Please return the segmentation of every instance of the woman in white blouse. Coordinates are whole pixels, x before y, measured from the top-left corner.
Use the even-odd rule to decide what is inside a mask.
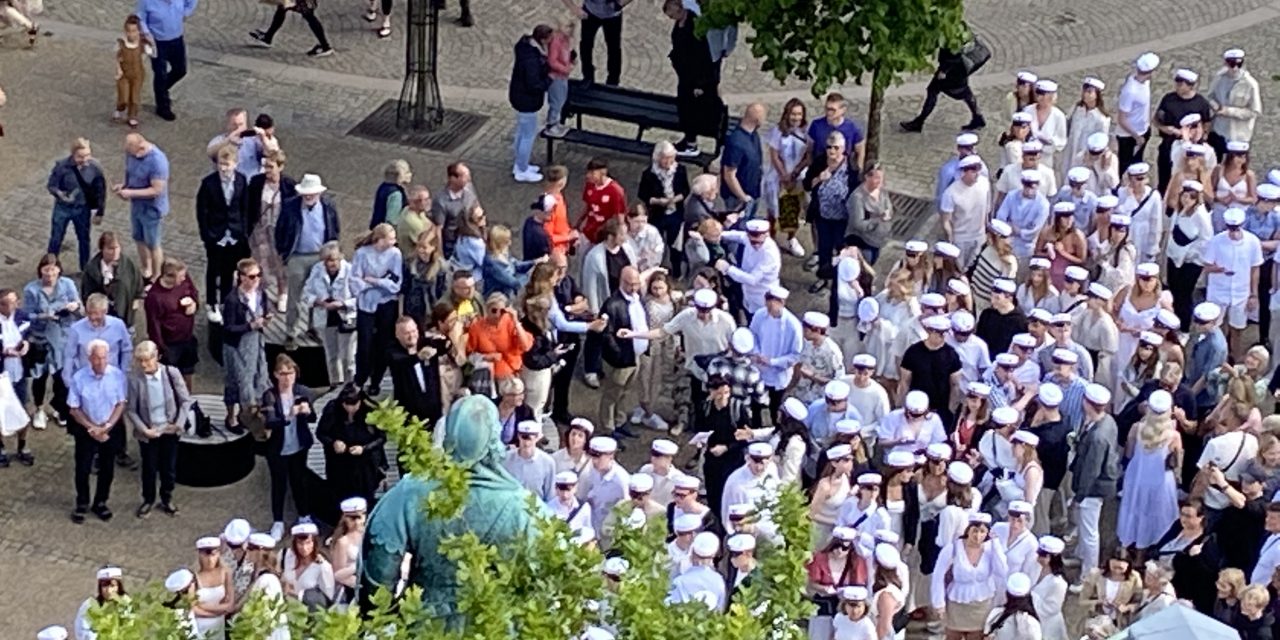
[[[1128,167],[1124,185],[1119,188],[1117,212],[1129,216],[1131,237],[1137,253],[1136,262],[1154,262],[1161,250],[1162,228],[1164,220],[1164,200],[1149,180],[1150,166],[1144,162],[1138,162]],[[1120,288],[1107,285],[1114,291]]]
[[[992,610],[987,617],[984,627],[984,637],[990,640],[1042,640],[1042,628],[1031,598],[1032,581],[1025,573],[1014,573],[1008,577],[1005,586],[1007,598],[1005,604]]]
[[[1001,576],[1007,573],[1007,562],[1003,545],[998,539],[991,539],[989,535],[991,516],[984,513],[972,513],[968,519],[968,524],[962,535],[943,546],[932,578],[931,597],[933,608],[942,612],[948,640],[981,640]]]
[[[1137,262],[1137,249],[1130,238],[1131,219],[1129,215],[1116,212],[1109,216],[1104,238],[1103,228],[1099,227],[1089,238],[1091,262],[1098,275],[1094,280],[1116,293],[1133,284],[1135,277],[1135,266]]]
[[[840,589],[838,593],[840,599],[839,611],[833,618],[832,627],[834,634],[831,640],[878,640],[876,633],[876,625],[871,615],[868,588],[861,586],[848,586]]]
[[[1055,154],[1064,150],[1068,140],[1067,120],[1063,112],[1056,105],[1058,86],[1056,82],[1046,79],[1039,79],[1034,86],[1035,95],[1034,102],[1023,109],[1032,115],[1031,128],[1031,136],[1041,142],[1043,146],[1041,162],[1051,169],[1055,169]]]
[[[1064,174],[1074,166],[1076,156],[1086,149],[1088,138],[1095,133],[1109,134],[1111,124],[1111,118],[1105,108],[1102,92],[1105,88],[1105,83],[1094,77],[1087,77],[1083,80],[1080,98],[1072,109],[1067,121],[1067,142],[1062,154],[1060,170]]]
[[[360,497],[351,497],[340,502],[341,518],[335,529],[329,545],[335,581],[338,589],[338,603],[349,604],[352,600],[358,580],[357,569],[359,562],[366,521],[367,500]]]
[[[333,601],[336,588],[336,584],[333,566],[319,553],[318,536],[318,528],[312,523],[300,523],[291,528],[291,542],[284,554],[281,578],[286,595],[300,600],[310,607],[328,607]]]
[[[780,415],[780,425],[774,433],[774,448],[778,455],[779,480],[785,484],[792,484],[798,487],[811,481],[814,470],[805,470],[805,463],[809,456],[811,447],[817,447],[810,440],[808,427],[804,423],[808,416],[807,406],[797,398],[789,397],[782,404]]]
[[[580,474],[584,472],[590,463],[591,459],[586,452],[586,445],[594,430],[594,425],[589,421],[583,418],[575,418],[570,424],[563,439],[563,446],[552,454],[552,458],[556,465],[556,471],[560,472],[568,470]]]
[[[1202,253],[1206,244],[1214,235],[1211,217],[1203,203],[1204,184],[1193,180],[1187,180],[1182,183],[1177,201],[1178,205],[1170,223],[1165,246],[1167,277],[1170,292],[1173,297],[1173,310],[1185,318],[1191,318],[1194,290],[1203,269]]]
[[[1035,574],[1035,583],[1031,592],[1032,601],[1041,624],[1043,640],[1068,640],[1068,633],[1064,616],[1062,610],[1068,590],[1068,584],[1065,578],[1065,565],[1061,555],[1065,549],[1065,543],[1059,538],[1052,536],[1045,536],[1040,539],[1037,557],[1039,572]]]

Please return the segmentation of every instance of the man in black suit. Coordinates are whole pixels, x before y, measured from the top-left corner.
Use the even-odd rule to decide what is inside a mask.
[[[619,280],[619,288],[610,295],[601,306],[601,317],[606,320],[606,327],[601,334],[603,371],[597,427],[611,430],[603,433],[624,437],[636,437],[627,426],[628,420],[623,399],[635,373],[639,356],[647,351],[649,340],[644,337],[648,332],[646,315],[641,297],[643,282],[639,272],[633,265],[622,268]]]
[[[438,359],[441,354],[427,343],[414,318],[402,315],[396,323],[395,334],[397,339],[389,358],[389,367],[393,388],[393,398],[410,416],[419,418],[429,430],[443,414]]]
[[[233,145],[226,145],[217,152],[217,171],[206,176],[201,182],[196,199],[196,215],[199,232],[206,251],[207,265],[205,284],[206,296],[211,300],[223,300],[230,291],[234,282],[233,276],[238,261],[250,255],[247,238],[247,179],[237,171],[237,150]],[[211,321],[220,321],[220,313],[215,309],[210,310]]]

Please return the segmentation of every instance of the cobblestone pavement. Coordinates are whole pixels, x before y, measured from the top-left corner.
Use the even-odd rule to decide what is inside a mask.
[[[195,234],[193,198],[197,181],[212,168],[202,155],[205,144],[221,127],[221,112],[233,105],[275,115],[290,159],[290,174],[321,173],[339,205],[346,230],[363,229],[383,164],[398,156],[410,161],[419,180],[436,189],[450,157],[347,137],[347,130],[398,90],[399,32],[391,42],[377,42],[360,19],[361,2],[322,2],[322,15],[341,54],[316,62],[295,54],[309,46],[309,33],[292,18],[274,51],[264,52],[243,48],[242,35],[265,21],[266,9],[251,0],[205,1],[191,23],[192,73],[175,91],[179,122],[165,123],[144,112],[142,129],[173,159],[172,212],[166,227],[166,249],[190,262],[198,283],[205,265]],[[118,472],[112,505],[118,513],[114,522],[70,526],[71,442],[55,427],[32,437],[38,465],[0,470],[0,599],[5,638],[27,638],[46,623],[69,622],[76,606],[92,589],[94,568],[109,561],[124,565],[132,584],[157,577],[191,558],[194,538],[217,530],[231,517],[246,516],[257,526],[268,526],[266,468],[261,463],[247,479],[229,488],[177,491],[183,513],[174,521],[159,513],[144,522],[131,517],[139,494],[136,473]],[[1224,48],[1245,47],[1268,106],[1280,99],[1268,70],[1280,68],[1275,5],[1248,0],[1194,6],[1169,0],[1141,0],[1130,10],[1102,0],[1074,1],[1067,10],[1045,0],[1008,3],[980,0],[969,6],[975,29],[991,41],[998,57],[974,86],[993,126],[984,135],[983,154],[992,158],[1009,71],[1023,66],[1051,71],[1064,88],[1063,104],[1085,72],[1105,78],[1113,95],[1127,69],[1128,56],[1098,57],[1142,42],[1169,41],[1157,49],[1165,61],[1154,88],[1157,97],[1169,88],[1172,68],[1185,65],[1199,70],[1207,83]],[[46,242],[50,199],[42,187],[50,164],[63,155],[72,136],[87,136],[111,178],[121,176],[123,130],[108,122],[112,92],[110,46],[117,25],[132,3],[121,0],[48,0],[52,34],[33,51],[21,48],[15,39],[0,40],[0,78],[11,103],[0,114],[8,136],[0,139],[0,283],[17,286],[27,281]],[[444,79],[449,107],[483,113],[492,117],[455,155],[469,161],[492,220],[517,225],[537,189],[509,179],[510,119],[504,96],[510,44],[530,23],[559,15],[555,0],[533,0],[510,9],[482,0],[476,3],[481,27],[468,33],[446,26]],[[968,116],[959,104],[944,100],[923,134],[912,136],[888,130],[884,140],[891,189],[921,196],[931,193],[934,171],[949,153],[951,137]],[[670,83],[665,53],[666,27],[651,2],[627,10],[627,84],[665,91]],[[739,56],[725,82],[738,104],[759,95],[776,109],[786,92]],[[1254,142],[1256,168],[1265,169],[1277,162],[1275,121],[1264,117]],[[919,98],[919,83],[892,94],[885,113],[889,124],[911,116]],[[568,147],[557,159],[574,169],[571,192],[576,192],[589,150]],[[644,164],[636,159],[618,159],[614,164],[620,183],[633,190]],[[220,386],[219,372],[207,366],[198,372],[197,390],[213,393]],[[810,279],[788,258],[784,283],[800,293]],[[106,228],[123,233],[126,208],[116,200],[110,206]],[[1168,37],[1186,28],[1178,25],[1210,25],[1186,47]],[[74,265],[74,242],[67,242],[63,260]],[[796,294],[800,305],[819,306],[808,294]],[[1247,10],[1248,24],[1235,24],[1231,17]],[[866,105],[856,101],[850,113],[864,114]],[[583,414],[594,415],[594,406],[576,406]],[[595,397],[581,392],[576,399],[584,403]]]

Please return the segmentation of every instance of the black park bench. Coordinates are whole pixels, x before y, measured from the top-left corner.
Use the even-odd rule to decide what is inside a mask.
[[[562,123],[573,117],[576,125],[564,136],[558,138],[542,133],[547,142],[546,161],[548,165],[554,164],[554,146],[557,141],[607,149],[619,153],[649,157],[653,150],[653,143],[641,140],[648,129],[658,129],[682,133],[675,97],[594,83],[588,84],[575,78],[570,81],[567,100],[562,110]],[[720,103],[718,117],[699,118],[708,124],[697,135],[715,139],[715,150],[711,153],[703,152],[696,156],[679,156],[680,161],[695,163],[705,168],[719,155],[729,128],[737,123],[737,118],[729,118],[727,107]],[[635,138],[624,137],[583,129],[583,115],[637,125]]]

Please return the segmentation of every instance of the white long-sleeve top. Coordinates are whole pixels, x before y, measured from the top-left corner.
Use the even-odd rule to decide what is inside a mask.
[[[1228,69],[1224,67],[1215,73],[1208,96],[1212,105],[1221,108],[1212,121],[1212,130],[1228,141],[1251,141],[1256,121],[1262,110],[1262,105],[1258,83],[1246,69],[1240,69],[1237,78],[1232,78],[1228,73]]]
[[[1031,594],[1032,602],[1041,623],[1043,640],[1069,640],[1067,627],[1062,610],[1068,590],[1067,581],[1061,576],[1054,574],[1049,574],[1040,578],[1033,588]]]
[[[88,598],[82,604],[77,612],[73,628],[76,640],[96,640],[98,634],[92,629],[88,613],[93,604],[97,600],[94,598]]]
[[[993,640],[1043,640],[1041,621],[1027,613],[1019,611],[1006,618],[998,629],[991,628],[1002,615],[1005,607],[1001,606],[992,610],[988,616],[985,624],[986,638]]]
[[[1041,156],[1043,164],[1051,168],[1055,168],[1055,154],[1064,150],[1068,141],[1068,131],[1066,115],[1056,106],[1052,106],[1048,115],[1043,124],[1040,123],[1040,118],[1037,112],[1037,105],[1031,103],[1022,110],[1032,116],[1031,123],[1031,136],[1040,141],[1043,145]]]
[[[981,602],[993,598],[1002,578],[1008,572],[1007,561],[1003,544],[999,539],[992,539],[983,543],[981,556],[976,564],[971,564],[963,549],[963,541],[954,538],[950,544],[942,547],[932,576],[931,591],[931,606],[936,609],[943,609],[946,602],[967,603]],[[948,571],[952,579],[950,585],[945,584]]]
[[[758,476],[752,474],[749,467],[745,464],[730,474],[726,480],[722,496],[722,503],[721,522],[729,523],[729,507],[736,504],[752,503],[752,489],[759,489],[763,491],[766,498],[776,492],[780,483],[777,466],[774,462],[770,461],[763,472]]]
[[[1129,186],[1121,187],[1118,195],[1119,203],[1115,211],[1131,216],[1130,237],[1137,250],[1137,262],[1152,261],[1160,251],[1164,213],[1164,200],[1151,186],[1144,186],[1145,192],[1140,195],[1134,193]]]
[[[299,573],[297,569],[297,558],[292,550],[288,550],[284,558],[281,579],[284,583],[290,585],[296,597],[300,598],[305,591],[316,588],[330,600],[334,599],[336,582],[332,565],[322,557],[311,563]]]
[[[1077,158],[1083,150],[1087,155],[1086,141],[1089,136],[1099,132],[1109,134],[1112,122],[1110,117],[1105,115],[1098,109],[1088,109],[1078,104],[1072,108],[1070,115],[1067,119],[1067,141],[1066,146],[1059,155],[1062,161],[1059,169],[1064,176],[1073,166],[1080,166],[1077,162]],[[1111,170],[1115,171],[1114,163]],[[1098,194],[1103,192],[1093,191]]]
[[[1176,266],[1180,267],[1189,262],[1193,264],[1202,264],[1202,253],[1206,244],[1214,235],[1211,216],[1203,205],[1198,205],[1190,216],[1184,215],[1180,212],[1173,215],[1168,230],[1165,248],[1165,255]],[[1188,245],[1180,245],[1172,239],[1176,228],[1192,240]]]
[[[774,449],[781,453],[778,457],[779,477],[781,483],[799,485],[801,478],[801,473],[804,459],[807,452],[807,446],[802,437],[798,435],[793,435],[785,443],[777,442]]]
[[[739,266],[730,266],[727,272],[727,276],[742,285],[744,307],[748,313],[753,313],[764,306],[764,296],[768,289],[779,283],[781,264],[780,252],[775,241],[767,237],[759,248],[752,246],[745,231],[730,230],[722,233],[721,240],[741,244],[744,249]]]
[[[1038,554],[1039,542],[1037,537],[1029,530],[1025,530],[1014,539],[1010,541],[1010,524],[1006,521],[993,524],[991,530],[991,536],[1000,540],[1005,549],[1007,564],[1007,573],[1001,577],[1001,585],[1011,575],[1015,573],[1023,573],[1029,576],[1038,575],[1040,568],[1038,564]],[[999,590],[1002,595],[1004,590]]]
[[[1259,554],[1258,560],[1251,575],[1250,584],[1268,584],[1277,567],[1280,563],[1280,534],[1271,534],[1264,541]]]
[[[947,505],[939,513],[938,517],[939,525],[935,543],[942,549],[958,539],[967,525],[969,515],[979,508],[982,500],[982,494],[975,488],[971,487],[971,507],[967,509],[954,505]]]

